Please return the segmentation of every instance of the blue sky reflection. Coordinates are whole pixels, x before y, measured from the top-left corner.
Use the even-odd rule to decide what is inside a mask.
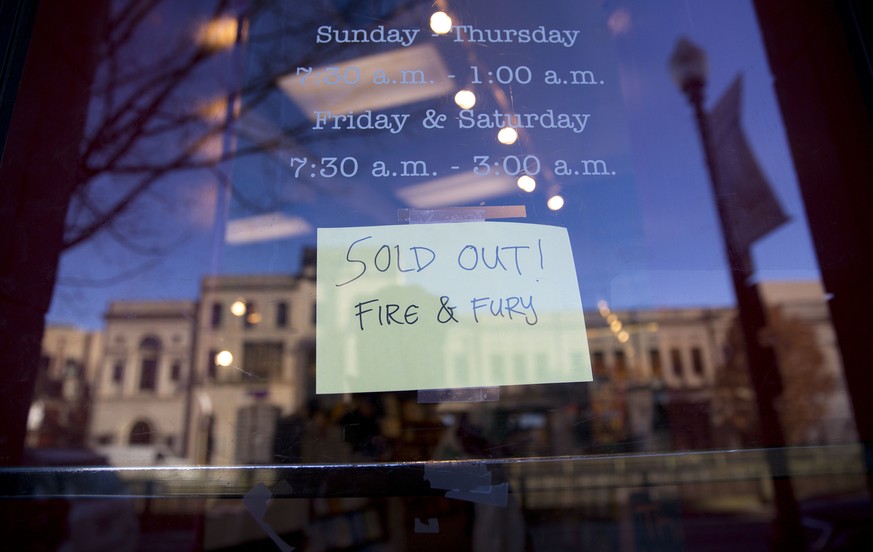
[[[433,38],[428,25],[431,3],[421,4],[384,23],[385,28],[421,29],[414,44],[432,44],[455,81],[452,90],[438,96],[371,110],[373,115],[408,116],[401,132],[313,129],[312,117],[278,87],[261,96],[244,96],[235,146],[244,149],[266,143],[261,153],[240,157],[216,170],[165,176],[160,198],[129,232],[157,230],[156,239],[166,246],[160,256],[138,253],[99,237],[69,252],[62,260],[60,281],[48,320],[98,328],[109,300],[196,298],[201,277],[217,273],[279,273],[297,271],[302,247],[315,245],[315,227],[396,224],[397,209],[410,207],[404,191],[437,179],[477,170],[491,177],[532,155],[542,167],[532,194],[511,186],[506,194],[467,201],[464,205],[526,205],[529,222],[568,227],[584,306],[591,309],[603,298],[615,309],[660,306],[729,304],[733,302],[710,187],[690,108],[670,78],[666,63],[679,37],[685,35],[708,52],[710,68],[707,106],[711,106],[738,72],[744,75],[743,126],[762,167],[791,221],[759,242],[753,250],[760,280],[815,279],[818,272],[753,10],[749,2],[565,2],[551,8],[510,0],[493,9],[479,2],[450,2],[451,12],[461,23],[483,29],[550,29],[580,31],[573,44],[456,43],[452,34]],[[320,67],[388,52],[398,44],[370,44],[331,49],[316,43],[314,27],[293,38],[283,37],[247,44],[242,58],[243,86],[278,68]],[[478,97],[474,113],[507,112],[537,114],[537,124],[520,130],[520,139],[509,147],[496,142],[496,128],[468,128],[453,99],[455,92],[471,84]],[[233,243],[224,242],[227,221],[269,216],[299,222],[290,237]],[[548,85],[543,82],[549,69],[564,77],[572,69],[591,71],[603,85]],[[409,160],[426,161],[428,176],[376,177],[374,164],[382,162],[395,173]],[[588,115],[585,128],[542,128],[547,113]],[[252,20],[251,37],[262,37],[283,24],[274,17]],[[581,159],[603,160],[611,174],[585,176]],[[220,202],[222,173],[232,185],[226,219]],[[351,176],[320,177],[333,171],[327,158],[354,159],[336,167]],[[563,209],[548,210],[546,200],[557,192],[566,199]],[[428,115],[447,115],[442,129],[423,126]],[[356,14],[347,24],[370,29],[367,14]],[[566,160],[575,174],[559,175],[558,160]],[[308,160],[295,174],[292,158]],[[333,21],[325,11],[310,20]],[[204,97],[216,86],[203,83]]]

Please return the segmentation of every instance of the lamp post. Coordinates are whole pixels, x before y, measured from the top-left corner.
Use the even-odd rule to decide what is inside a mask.
[[[217,273],[218,259],[224,240],[232,182],[224,157],[236,149],[236,139],[234,125],[240,113],[242,78],[242,46],[248,38],[248,1],[233,2],[237,13],[218,16],[206,23],[195,39],[197,46],[205,53],[213,54],[227,50],[231,50],[232,84],[223,101],[218,103],[223,113],[225,126],[222,132],[221,151],[215,173],[217,178],[216,201],[216,220],[213,228],[212,273]],[[206,376],[199,373],[197,369],[200,359],[198,337],[201,333],[199,317],[195,317],[193,338],[191,342],[189,367],[186,383],[182,455],[195,463],[202,461],[209,464],[211,456],[211,444],[214,419],[211,400],[204,386]],[[196,419],[194,412],[195,399],[199,403],[200,409]],[[209,367],[204,365],[204,373]],[[208,413],[203,405],[208,406]]]
[[[708,63],[705,52],[687,39],[681,38],[670,58],[669,66],[674,80],[692,107],[715,199],[724,245],[736,298],[738,317],[741,325],[751,383],[755,393],[759,426],[773,485],[776,510],[774,548],[781,550],[805,550],[805,545],[798,507],[791,482],[785,447],[785,439],[775,403],[782,390],[781,378],[775,353],[771,347],[761,341],[762,330],[766,327],[766,314],[756,284],[750,280],[754,272],[748,248],[740,249],[731,238],[729,208],[724,200],[725,188],[733,183],[719,181],[718,154],[714,150],[707,114],[704,109],[705,87],[708,74]]]

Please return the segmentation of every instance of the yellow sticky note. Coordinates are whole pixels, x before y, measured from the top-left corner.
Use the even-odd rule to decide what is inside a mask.
[[[586,381],[592,380],[585,326],[573,257],[566,228],[499,221],[437,224],[318,229],[317,324],[316,393],[336,393],[476,387]]]

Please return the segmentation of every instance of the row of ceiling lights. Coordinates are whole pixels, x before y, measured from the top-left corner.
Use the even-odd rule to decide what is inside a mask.
[[[199,40],[204,47],[211,50],[219,50],[229,47],[236,41],[238,25],[236,18],[226,16],[209,22],[202,31]],[[437,11],[430,17],[430,27],[435,34],[442,35],[450,33],[453,25],[452,17],[444,11]],[[476,105],[477,97],[473,91],[466,89],[462,89],[455,94],[454,101],[462,109],[471,109]],[[519,137],[517,130],[511,127],[505,127],[498,130],[497,141],[505,145],[511,145],[516,143]],[[522,175],[517,180],[518,187],[525,192],[530,193],[536,189],[537,182],[531,175]],[[564,206],[565,200],[559,193],[553,193],[547,201],[548,209],[555,211],[559,210]]]
[[[430,17],[430,27],[435,34],[444,35],[451,31],[453,24],[451,17],[445,11],[437,11]],[[454,101],[461,109],[472,109],[476,104],[477,98],[473,91],[466,89],[462,89],[455,94]],[[498,130],[497,141],[505,145],[511,145],[517,142],[519,136],[517,130],[511,127],[505,127]],[[518,187],[529,194],[536,189],[536,181],[531,175],[522,175],[517,180]],[[560,210],[564,205],[565,201],[560,194],[554,193],[547,201],[548,209],[555,211]]]

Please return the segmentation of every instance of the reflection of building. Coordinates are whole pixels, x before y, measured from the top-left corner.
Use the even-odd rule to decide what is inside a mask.
[[[796,317],[809,325],[814,336],[816,346],[823,356],[822,369],[833,377],[836,387],[835,391],[830,394],[825,415],[820,421],[818,426],[810,428],[808,439],[815,442],[827,442],[840,443],[855,439],[855,430],[850,402],[843,376],[842,362],[837,345],[837,339],[826,302],[824,289],[819,282],[811,281],[782,283],[765,282],[761,284],[762,294],[769,306],[779,308],[789,317]]]
[[[599,315],[588,315],[586,322],[595,382],[590,385],[592,443],[595,447],[626,442],[635,450],[667,449],[684,450],[723,446],[732,440],[726,435],[715,438],[713,427],[714,392],[731,346],[727,337],[735,318],[735,310],[727,308],[692,308],[615,312],[602,307]],[[768,282],[761,284],[762,295],[770,308],[778,308],[788,317],[795,318],[811,330],[817,348],[823,356],[820,370],[831,376],[837,388],[827,398],[824,417],[810,426],[802,442],[849,442],[855,438],[833,332],[821,286],[814,282]],[[796,366],[787,364],[791,359],[780,359],[783,378],[798,378]],[[746,388],[743,395],[754,401],[754,394],[750,388]]]
[[[113,302],[105,316],[106,322],[104,352],[95,381],[95,399],[90,431],[92,443],[102,445],[167,445],[176,454],[182,454],[186,396],[186,384],[191,367],[191,357],[195,310],[195,303],[191,301],[154,301],[150,302]]]
[[[42,353],[33,401],[29,418],[27,444],[33,447],[61,447],[80,446],[84,444],[90,401],[89,383],[98,360],[101,334],[94,332],[89,332],[68,326],[48,325],[42,340]]]
[[[725,335],[734,315],[732,309],[712,308],[657,309],[613,312],[604,304],[600,304],[600,313],[590,313],[586,320],[594,381],[590,389],[592,446],[596,449],[620,443],[629,443],[632,450],[704,448],[710,446],[709,407],[716,370],[720,364]]]
[[[206,277],[202,283],[196,342],[194,399],[192,405],[190,455],[195,461],[225,464],[265,463],[272,459],[273,437],[278,417],[296,412],[305,405],[306,398],[314,392],[314,383],[307,370],[314,364],[315,314],[315,289],[314,266],[309,262],[301,275],[229,276]]]
[[[204,278],[198,305],[191,302],[116,302],[108,310],[102,360],[96,363],[91,441],[100,444],[166,444],[195,463],[236,464],[275,462],[277,427],[297,459],[306,432],[327,421],[314,400],[315,286],[314,254],[308,252],[300,275],[222,276]],[[514,454],[572,454],[587,451],[683,450],[724,446],[725,436],[713,431],[714,398],[731,346],[729,334],[736,313],[730,308],[691,308],[612,311],[605,305],[585,316],[594,381],[587,383],[503,387],[499,403],[484,403],[475,409],[492,413],[482,427],[491,426],[502,440],[530,443],[514,449]],[[820,287],[806,283],[766,283],[761,286],[767,302],[810,327],[824,358],[820,369],[833,375],[838,384],[820,424],[809,428],[807,442],[847,442],[854,437],[832,333]],[[478,356],[466,362],[492,371],[511,370],[523,375],[540,365],[577,362],[576,336],[555,328],[553,339],[519,349],[511,331],[494,337],[500,347],[485,340],[475,346]],[[380,426],[385,439],[398,439],[397,446],[417,451],[415,458],[430,457],[427,451],[401,437],[406,407],[416,406],[422,426],[430,428],[426,405],[391,406],[401,397],[389,394],[381,400]],[[83,338],[50,341],[47,333],[46,358],[51,358],[52,374],[58,374],[63,348],[59,343],[87,343]],[[463,343],[448,343],[443,350],[450,364],[463,356]],[[339,397],[322,397],[321,406],[336,415],[347,409],[335,404]],[[471,409],[470,404],[441,407],[440,412]],[[323,434],[317,447],[328,447]],[[76,359],[89,354],[76,349]]]

